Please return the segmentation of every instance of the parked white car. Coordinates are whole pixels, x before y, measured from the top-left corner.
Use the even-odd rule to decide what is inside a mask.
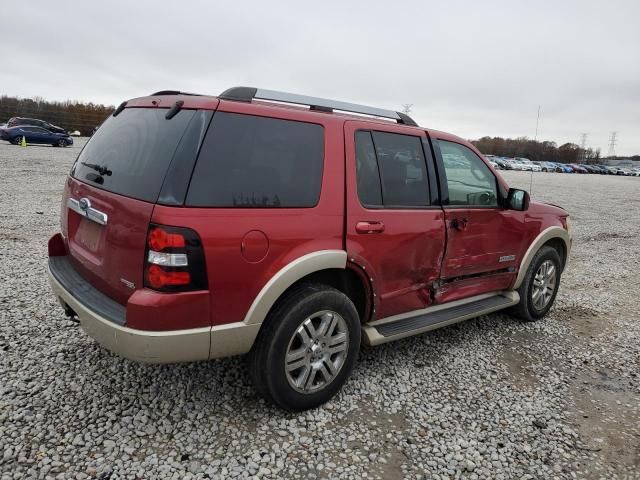
[[[535,164],[529,160],[524,158],[516,158],[515,160],[522,165],[522,170],[529,171],[540,172],[543,170],[542,169],[539,165]]]

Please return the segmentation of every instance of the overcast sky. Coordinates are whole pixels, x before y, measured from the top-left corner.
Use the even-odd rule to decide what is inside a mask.
[[[460,1],[432,2],[352,1],[278,2],[112,1],[30,1],[10,3],[0,17],[2,63],[0,67],[0,94],[42,97],[53,100],[74,99],[112,104],[167,88],[215,95],[231,86],[246,85],[318,96],[400,110],[405,103],[413,103],[412,116],[423,126],[447,131],[472,139],[483,136],[534,137],[538,105],[542,106],[538,139],[578,143],[582,132],[588,133],[587,146],[607,152],[609,133],[618,131],[617,154],[640,154],[640,1]]]

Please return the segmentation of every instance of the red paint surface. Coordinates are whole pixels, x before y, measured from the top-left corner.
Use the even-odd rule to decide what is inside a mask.
[[[61,211],[62,234],[74,266],[93,286],[127,307],[127,326],[146,330],[173,330],[242,321],[257,295],[274,274],[294,260],[308,253],[328,249],[347,250],[350,267],[364,283],[367,294],[367,308],[378,318],[423,308],[433,302],[444,302],[509,287],[515,278],[514,273],[464,279],[438,286],[438,280],[498,270],[519,265],[527,247],[539,232],[552,225],[562,226],[562,218],[567,215],[562,209],[533,202],[527,212],[490,209],[429,208],[385,210],[363,208],[356,195],[354,132],[358,129],[371,129],[426,137],[424,129],[346,115],[312,112],[304,108],[275,106],[260,102],[249,103],[220,101],[212,97],[188,97],[164,96],[130,100],[128,106],[168,107],[180,99],[185,101],[184,108],[204,108],[272,117],[321,124],[325,132],[325,155],[321,195],[317,207],[304,209],[248,209],[172,207],[156,205],[103,191],[71,178],[67,180]],[[159,293],[142,287],[145,243],[149,222],[190,228],[198,233],[203,243],[210,291],[179,293]],[[109,216],[108,226],[92,225],[65,206],[70,196],[76,199],[87,197],[95,207]],[[474,146],[454,135],[429,130],[429,136],[461,143],[477,152]],[[467,219],[466,229],[453,231],[449,224],[453,218]],[[503,255],[517,255],[514,261],[498,262]],[[60,241],[55,240],[52,255],[60,252]],[[509,190],[506,182],[496,173],[502,189]],[[120,278],[135,283],[135,289],[128,288]]]
[[[421,209],[368,209],[362,206],[357,195],[355,147],[354,137],[356,130],[375,130],[426,137],[424,130],[398,125],[372,125],[367,122],[353,122],[345,123],[345,137],[347,170],[347,217],[346,242],[348,257],[363,266],[373,280],[372,284],[376,293],[376,319],[425,307],[429,304],[430,298],[426,293],[438,276],[445,243],[444,215],[441,208]],[[384,224],[384,230],[366,234],[367,229],[357,229],[358,224],[363,222]]]

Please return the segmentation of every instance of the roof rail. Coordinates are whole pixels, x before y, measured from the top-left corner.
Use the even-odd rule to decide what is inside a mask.
[[[254,99],[265,100],[309,106],[311,110],[331,112],[337,110],[368,115],[377,117],[388,118],[397,121],[398,123],[413,126],[417,126],[416,122],[409,116],[400,112],[350,103],[308,96],[251,87],[234,87],[224,91],[218,97],[222,99],[235,101],[250,102]]]

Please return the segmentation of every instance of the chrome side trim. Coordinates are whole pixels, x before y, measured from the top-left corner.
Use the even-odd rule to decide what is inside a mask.
[[[261,290],[254,300],[243,321],[246,325],[257,324],[261,324],[265,319],[269,311],[278,299],[286,289],[305,276],[320,270],[335,268],[342,269],[346,268],[347,254],[344,250],[322,250],[302,256],[291,262],[274,275]]]
[[[78,200],[69,197],[67,204],[68,208],[74,211],[80,215],[90,220],[102,225],[106,225],[108,221],[108,216],[103,212],[91,207],[89,200],[85,198]]]
[[[484,294],[439,305],[434,306],[419,310],[389,317],[363,325],[362,330],[363,340],[366,345],[374,346],[423,333],[457,323],[483,315],[504,309],[517,304],[520,300],[519,294],[514,291],[500,291],[502,292]],[[429,325],[413,330],[400,333],[395,335],[385,336],[379,333],[376,327],[386,323],[392,322],[407,318],[418,316],[451,308],[498,295],[508,298],[509,302],[495,307],[482,309],[461,315],[452,319]]]
[[[545,243],[554,238],[559,238],[564,242],[566,250],[566,256],[564,266],[566,268],[572,244],[572,238],[564,228],[557,226],[552,226],[542,231],[531,244],[524,255],[520,265],[516,279],[512,287],[514,289],[519,288],[523,281],[529,267],[536,253]]]

